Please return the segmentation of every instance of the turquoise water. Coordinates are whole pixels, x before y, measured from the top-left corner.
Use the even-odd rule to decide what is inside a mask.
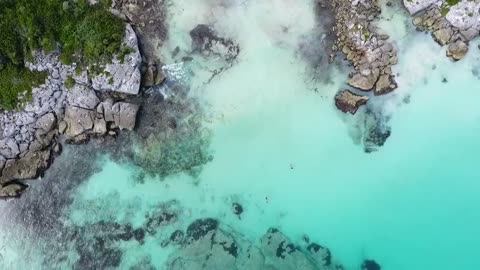
[[[204,67],[222,64],[220,59],[196,57],[189,67],[192,71],[190,96],[199,100],[203,106],[204,127],[212,134],[210,146],[213,160],[204,166],[197,178],[181,173],[163,179],[146,175],[141,183],[137,181],[143,170],[105,155],[98,156],[97,165],[99,170],[71,189],[70,200],[62,211],[61,220],[65,226],[83,226],[104,220],[130,224],[135,228],[145,223],[145,213],[166,202],[179,213],[177,223],[153,236],[147,235],[143,243],[125,242],[120,245],[123,255],[119,268],[126,269],[144,257],[150,257],[152,265],[160,269],[175,248],[161,248],[160,241],[177,228],[184,228],[195,219],[208,216],[219,219],[224,228],[241,233],[245,239],[255,242],[271,227],[279,227],[291,240],[300,241],[305,234],[331,249],[333,256],[348,269],[358,269],[363,259],[373,258],[386,270],[421,269],[479,269],[478,250],[480,219],[478,212],[480,186],[477,166],[480,147],[477,138],[480,131],[480,112],[477,105],[480,95],[479,80],[472,71],[478,66],[480,56],[475,43],[465,60],[455,63],[445,58],[445,49],[437,46],[429,35],[415,32],[405,14],[398,9],[386,10],[377,25],[396,39],[400,62],[394,69],[400,87],[394,94],[373,101],[389,115],[392,134],[384,146],[374,153],[368,155],[351,137],[352,126],[359,121],[358,116],[342,115],[333,105],[333,96],[343,86],[346,76],[341,67],[332,66],[314,71],[298,50],[298,44],[311,36],[316,28],[312,4],[289,0],[251,1],[182,1],[175,1],[170,8],[170,38],[164,45],[164,58],[171,64],[170,52],[177,46],[187,52],[190,44],[188,33],[197,23],[212,23],[221,34],[230,37],[239,43],[242,50],[236,63],[207,84],[210,75]],[[8,225],[8,215],[0,224],[9,229],[0,231],[0,250],[5,269],[38,269],[46,253],[48,238],[38,238],[25,228]],[[230,212],[231,202],[240,202],[246,211],[240,220]],[[54,267],[69,268],[68,259]],[[319,72],[329,77],[329,82],[320,79]],[[57,162],[73,157],[67,152]],[[76,256],[72,250],[69,255],[74,261]],[[10,207],[7,202],[0,207]]]

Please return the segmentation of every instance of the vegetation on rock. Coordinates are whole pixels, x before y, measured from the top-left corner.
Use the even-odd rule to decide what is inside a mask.
[[[33,51],[42,49],[47,53],[58,48],[61,54],[60,59],[67,64],[75,62],[83,66],[92,66],[103,61],[107,61],[112,58],[113,54],[120,52],[125,29],[122,20],[111,14],[108,10],[111,0],[102,0],[95,5],[91,6],[87,0],[0,0],[0,106],[6,109],[15,108],[18,94],[25,91],[30,91],[31,87],[38,83],[45,74],[26,70],[24,66],[25,61],[30,59]]]

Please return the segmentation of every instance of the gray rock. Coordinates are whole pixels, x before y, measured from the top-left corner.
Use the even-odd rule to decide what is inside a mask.
[[[107,132],[107,128],[106,121],[102,118],[97,118],[96,120],[95,118],[94,124],[93,133],[100,135],[105,135]]]
[[[449,27],[447,28],[443,28],[436,31],[432,33],[433,36],[435,40],[438,43],[443,46],[444,45],[448,44],[453,34],[453,30]]]
[[[38,152],[34,152],[30,151],[23,157],[17,160],[11,159],[7,161],[0,178],[0,185],[11,181],[16,180],[32,179],[37,177],[40,172],[47,168],[50,157],[50,149],[48,149]]]
[[[347,112],[352,113],[350,114],[355,114],[360,106],[364,105],[368,102],[369,98],[367,96],[363,96],[355,94],[348,90],[344,90],[339,93],[335,96],[335,103],[337,108],[346,113]]]
[[[100,102],[100,101],[96,94],[94,90],[88,87],[82,85],[76,84],[73,88],[67,91],[67,98],[68,104],[72,105],[73,106],[88,109],[94,109]]]
[[[4,157],[0,155],[0,171],[4,168],[6,161],[5,157]]]
[[[356,73],[346,82],[351,86],[357,88],[364,91],[368,91],[372,89],[374,86],[379,76],[379,69],[375,69],[366,75],[361,73]]]
[[[20,152],[18,145],[14,139],[10,138],[5,138],[7,139],[0,140],[0,155],[8,159],[12,159],[17,157]]]
[[[392,92],[395,88],[396,90],[397,86],[393,79],[391,75],[385,74],[380,76],[375,86],[374,94],[377,95],[381,95],[386,94]]]
[[[113,100],[109,99],[106,100],[98,105],[97,109],[97,113],[102,114],[106,122],[113,122],[115,121],[114,117],[114,113],[112,109],[113,104]]]
[[[61,121],[58,126],[58,130],[59,134],[63,134],[66,130],[67,126],[67,123],[65,121]]]
[[[65,119],[64,119],[67,124],[66,135],[70,137],[74,137],[84,133],[85,132],[92,129],[94,124],[95,114],[93,111],[77,107],[67,106],[65,114]]]
[[[113,104],[112,109],[114,113],[114,121],[116,125],[119,129],[123,129],[132,130],[135,128],[136,120],[136,116],[139,109],[138,105],[129,103],[121,102],[120,102]]]
[[[40,128],[47,132],[51,131],[54,127],[56,123],[56,118],[54,113],[47,113],[39,118],[36,123],[36,128]]]

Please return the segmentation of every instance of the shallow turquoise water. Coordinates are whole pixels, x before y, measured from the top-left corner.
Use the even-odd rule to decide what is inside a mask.
[[[392,135],[378,152],[366,154],[361,146],[354,143],[348,131],[357,118],[339,113],[332,103],[333,96],[343,85],[346,75],[333,67],[320,71],[330,73],[330,83],[312,81],[312,74],[308,64],[297,51],[297,43],[312,33],[314,22],[311,5],[284,0],[266,1],[261,3],[233,1],[225,9],[215,1],[201,1],[195,4],[186,1],[176,1],[171,8],[170,38],[165,45],[165,59],[174,47],[189,48],[188,31],[199,23],[213,23],[221,33],[233,35],[242,49],[238,63],[208,84],[204,84],[209,76],[203,67],[217,63],[218,59],[195,59],[191,67],[195,75],[192,79],[192,95],[202,101],[206,110],[205,125],[211,132],[213,160],[205,166],[197,179],[183,174],[161,180],[147,176],[142,185],[134,180],[141,172],[140,168],[118,163],[106,156],[98,160],[101,169],[72,192],[72,201],[63,214],[65,224],[83,225],[103,220],[108,220],[140,226],[145,220],[144,214],[160,203],[176,200],[182,213],[176,226],[184,227],[196,218],[208,216],[220,219],[223,226],[239,232],[254,242],[271,226],[278,227],[293,240],[300,240],[305,233],[330,248],[334,257],[349,269],[357,269],[364,258],[374,258],[386,270],[421,269],[479,269],[478,250],[480,219],[478,212],[480,185],[477,181],[480,177],[477,167],[480,145],[477,140],[480,129],[480,114],[476,101],[480,96],[479,79],[471,72],[477,65],[480,55],[473,43],[468,58],[453,64],[428,35],[417,33],[405,23],[404,14],[398,11],[386,12],[379,26],[396,38],[400,62],[395,69],[400,87],[394,94],[377,101],[391,116]],[[171,232],[172,228],[155,236],[147,236],[143,245],[127,242],[121,247],[124,253],[120,268],[126,269],[142,256],[150,255],[152,264],[160,268],[173,248],[160,248],[159,241]],[[1,250],[7,270],[15,253],[21,258],[24,252],[22,247],[35,244],[4,237]],[[246,210],[241,220],[231,214],[230,204],[234,201],[240,202]],[[26,269],[38,269],[33,255],[32,260],[21,265]],[[280,26],[291,26],[289,33],[281,32]],[[43,254],[35,252],[41,261]],[[410,103],[403,103],[407,95]],[[441,83],[446,76],[448,83]]]

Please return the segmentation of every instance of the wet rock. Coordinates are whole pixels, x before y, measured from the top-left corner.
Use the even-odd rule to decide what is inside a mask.
[[[364,123],[364,149],[366,153],[370,153],[378,150],[378,148],[383,146],[391,134],[391,128],[387,125],[385,117],[379,112],[367,111],[365,115]]]
[[[316,259],[319,263],[321,265],[326,266],[330,266],[332,263],[332,257],[331,253],[329,249],[315,243],[312,243],[308,245],[307,250],[311,253],[312,257]]]
[[[378,69],[374,69],[366,74],[359,73],[355,73],[347,82],[350,86],[357,88],[364,91],[368,91],[372,89],[377,81],[379,76],[379,71]]]
[[[450,44],[447,49],[447,56],[451,58],[456,61],[460,60],[461,59],[465,56],[468,51],[468,44],[461,40],[458,40],[453,43]]]
[[[148,65],[148,66],[142,79],[142,83],[144,87],[149,87],[161,84],[165,79],[165,75],[163,73],[161,69],[157,68],[157,66],[153,64]]]
[[[363,270],[381,270],[381,267],[376,261],[372,260],[365,260],[362,265],[361,268]]]
[[[360,106],[364,105],[368,102],[369,98],[368,97],[355,94],[348,90],[344,90],[339,93],[335,96],[335,106],[343,112],[348,112],[352,114],[355,114]]]
[[[449,27],[447,28],[443,28],[433,32],[432,34],[436,42],[443,46],[444,45],[448,44],[451,39],[453,34],[454,34],[452,29]]]
[[[385,74],[380,76],[375,86],[374,94],[377,95],[383,95],[391,92],[398,87],[396,83],[393,79],[391,75]]]
[[[13,159],[17,157],[20,153],[19,147],[15,140],[11,138],[7,138],[0,140],[0,155],[1,155],[5,158],[9,159]]]
[[[22,184],[18,182],[14,182],[12,183],[8,183],[3,186],[0,185],[0,199],[5,198],[10,198],[19,197],[22,193],[27,187],[27,186]]]
[[[29,152],[23,157],[17,160],[12,159],[7,161],[3,170],[2,175],[0,178],[0,184],[6,183],[15,180],[33,179],[37,177],[39,173],[46,169],[48,166],[50,158],[50,149],[37,152]]]

